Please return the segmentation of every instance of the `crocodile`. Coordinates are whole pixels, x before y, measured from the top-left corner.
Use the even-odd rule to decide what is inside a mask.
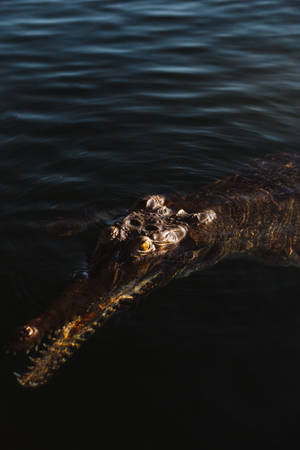
[[[174,195],[168,196],[157,194],[139,198],[127,212],[102,229],[94,250],[89,259],[88,270],[75,278],[41,316],[36,317],[17,329],[7,346],[12,351],[26,351],[32,361],[21,374],[17,374],[17,380],[23,387],[33,387],[45,384],[54,373],[94,331],[116,313],[129,308],[139,297],[165,285],[175,278],[208,268],[230,255],[249,256],[265,263],[286,266],[300,266],[300,155],[282,153],[267,156],[262,159],[254,159],[242,165],[238,171],[222,180],[218,180],[202,188],[196,194]],[[64,235],[74,235],[86,229],[94,221],[67,221],[61,220],[49,226],[49,231]]]

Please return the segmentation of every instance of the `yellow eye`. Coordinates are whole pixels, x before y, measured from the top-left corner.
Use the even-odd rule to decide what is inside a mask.
[[[144,241],[140,244],[140,250],[144,251],[148,251],[150,249],[150,245],[149,241],[146,240]]]

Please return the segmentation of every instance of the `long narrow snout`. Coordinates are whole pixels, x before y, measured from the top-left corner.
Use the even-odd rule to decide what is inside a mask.
[[[158,279],[163,275],[158,271],[147,273],[142,273],[140,277],[134,267],[130,268],[126,271],[114,262],[90,279],[83,279],[75,280],[45,312],[42,316],[36,318],[21,327],[8,345],[11,351],[26,351],[31,362],[25,371],[20,374],[16,374],[18,382],[25,387],[35,387],[46,383],[55,371],[70,358],[73,353],[85,341],[106,321],[113,315],[120,311],[130,308],[136,298],[160,284]]]

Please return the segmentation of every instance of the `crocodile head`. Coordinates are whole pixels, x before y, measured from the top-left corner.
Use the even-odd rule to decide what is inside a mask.
[[[32,320],[19,329],[13,345],[14,349],[34,349],[38,352],[31,357],[33,365],[19,378],[19,382],[26,386],[36,386],[44,383],[55,369],[65,361],[75,348],[93,332],[97,326],[125,305],[130,305],[135,298],[169,282],[173,278],[195,270],[204,260],[214,241],[211,225],[216,220],[216,214],[212,209],[196,213],[173,207],[171,201],[167,207],[164,196],[154,195],[138,201],[126,216],[103,230],[97,245],[90,259],[90,268],[87,277],[79,278],[72,283],[43,315]],[[43,341],[44,349],[40,351],[39,344]],[[45,340],[50,331],[51,335]]]
[[[212,235],[206,226],[215,220],[217,214],[212,210],[208,210],[198,213],[188,213],[183,209],[175,210],[165,205],[165,200],[164,196],[154,195],[138,201],[127,216],[104,230],[91,258],[91,268],[90,273],[91,279],[96,279],[99,284],[98,292],[102,291],[102,298],[106,300],[128,298],[134,297],[166,284],[173,278],[191,270],[193,262],[199,261],[200,252],[204,256],[211,245]]]

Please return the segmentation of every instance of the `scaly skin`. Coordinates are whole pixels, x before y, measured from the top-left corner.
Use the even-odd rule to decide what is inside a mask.
[[[282,154],[255,161],[245,166],[235,175],[209,185],[196,194],[169,198],[159,195],[153,195],[137,201],[124,217],[103,230],[96,247],[90,259],[87,277],[74,280],[54,303],[43,314],[21,327],[7,346],[12,350],[31,351],[32,366],[17,378],[21,385],[33,387],[46,383],[50,376],[94,330],[115,313],[127,307],[138,297],[166,284],[172,279],[213,265],[227,256],[235,254],[256,257],[268,263],[275,264],[300,266],[300,156]],[[74,221],[69,224],[63,221],[49,228],[70,235],[86,228],[87,222]]]

